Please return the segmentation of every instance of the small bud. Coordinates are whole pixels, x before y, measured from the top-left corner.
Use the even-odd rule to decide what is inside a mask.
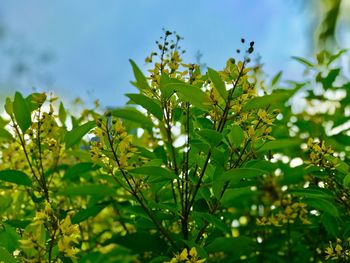
[[[241,40],[241,43],[245,43],[245,39],[243,37]]]

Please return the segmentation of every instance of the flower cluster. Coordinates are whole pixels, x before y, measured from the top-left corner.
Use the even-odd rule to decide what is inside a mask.
[[[308,212],[306,208],[306,204],[301,202],[292,202],[292,200],[288,198],[284,198],[281,202],[277,213],[271,215],[267,217],[262,217],[257,219],[256,223],[261,226],[272,225],[278,227],[279,227],[285,224],[291,224],[295,223],[296,219],[298,219],[304,224],[310,224],[310,222],[307,218]]]
[[[164,263],[178,263],[182,262],[189,263],[202,263],[206,261],[206,259],[200,259],[198,256],[198,254],[196,248],[192,247],[188,252],[188,249],[185,248],[180,254],[176,254],[170,261]]]
[[[76,257],[74,256],[79,252],[78,248],[74,247],[74,244],[78,243],[79,238],[80,240],[80,235],[79,226],[75,224],[71,224],[71,220],[69,215],[64,218],[64,219],[60,221],[59,226],[60,237],[58,241],[58,247],[59,251],[63,253],[66,257],[68,257],[72,259]]]
[[[325,250],[325,255],[326,253],[325,259],[328,260],[335,260],[343,262],[345,262],[344,260],[348,261],[350,257],[350,238],[348,238],[344,241],[340,240],[342,239],[337,238],[335,243],[331,242],[330,240],[329,245]]]
[[[322,142],[311,138],[309,138],[307,143],[309,154],[309,159],[310,159],[309,163],[318,166],[326,168],[334,168],[334,163],[330,162],[328,156],[332,156],[333,152],[334,152],[330,146],[326,146],[323,140]]]
[[[100,163],[111,166],[111,167],[115,167],[114,162],[117,162],[118,169],[128,169],[132,167],[129,163],[130,158],[134,157],[136,150],[136,148],[132,146],[132,137],[126,132],[122,123],[120,119],[116,119],[110,118],[105,121],[104,122],[101,118],[97,120],[97,128],[95,128],[93,132],[97,136],[97,141],[94,141],[90,150],[92,160],[96,163]]]

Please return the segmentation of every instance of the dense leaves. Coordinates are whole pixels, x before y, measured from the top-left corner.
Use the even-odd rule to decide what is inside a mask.
[[[272,86],[265,87],[256,67],[249,57],[255,43],[250,43],[243,61],[228,60],[225,67],[219,72],[210,68],[203,73],[198,65],[183,63],[178,43],[182,38],[167,30],[156,51],[146,60],[154,62],[146,75],[130,60],[138,92],[127,94],[130,100],[127,107],[111,108],[103,115],[100,109],[84,110],[78,117],[71,114],[68,107],[53,99],[48,100],[45,94],[33,93],[26,97],[17,91],[13,99],[7,98],[5,106],[8,120],[0,118],[0,261],[11,262],[237,262],[323,262],[327,260],[349,261],[350,216],[349,133],[347,124],[350,104],[349,83],[337,62],[340,56],[347,58],[345,51],[335,55],[322,51],[314,62],[294,57],[308,68],[309,74],[303,82],[288,82],[285,90],[278,89],[282,76],[281,71],[269,82]],[[300,97],[299,90],[304,94],[305,108],[299,101],[293,102],[294,94]]]

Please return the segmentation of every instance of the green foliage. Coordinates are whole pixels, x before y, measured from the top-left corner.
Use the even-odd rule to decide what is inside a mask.
[[[127,94],[130,100],[128,107],[112,109],[101,115],[99,110],[86,110],[76,118],[62,104],[46,98],[45,94],[34,93],[26,97],[17,92],[13,100],[7,98],[5,107],[9,122],[0,118],[0,216],[0,260],[7,262],[254,262],[322,262],[326,260],[349,261],[350,214],[349,177],[349,133],[346,125],[350,101],[349,84],[340,67],[334,66],[340,56],[345,56],[344,51],[338,56],[323,51],[314,63],[296,58],[310,69],[304,82],[291,83],[287,90],[275,89],[283,73],[278,73],[270,82],[272,87],[257,88],[258,79],[249,58],[253,44],[247,50],[245,60],[237,62],[230,58],[221,72],[210,69],[202,74],[198,65],[182,63],[178,46],[181,37],[167,31],[156,51],[146,61],[154,61],[148,75],[144,75],[135,63],[131,61],[139,93]],[[292,110],[291,97],[301,89],[306,95],[307,107],[296,112]],[[318,92],[311,83],[323,90]]]

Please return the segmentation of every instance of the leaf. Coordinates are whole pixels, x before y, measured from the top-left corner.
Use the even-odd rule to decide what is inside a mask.
[[[170,83],[168,84],[167,84],[162,87],[162,91],[166,94],[171,94],[176,93],[182,101],[191,103],[193,105],[199,108],[206,110],[208,109],[208,105],[204,104],[207,102],[208,103],[209,101],[205,93],[199,88],[186,83]]]
[[[215,88],[223,99],[226,100],[227,98],[227,92],[225,84],[222,80],[218,72],[210,68],[208,68],[208,74],[210,79],[213,83]]]
[[[151,182],[156,182],[167,181],[172,180],[177,178],[173,172],[172,171],[162,167],[154,166],[143,166],[141,167],[140,167],[130,170],[131,173],[136,174],[140,174],[147,175],[151,177]]]
[[[0,115],[0,127],[2,128],[6,126],[6,125],[11,121],[3,119]]]
[[[13,106],[13,111],[16,120],[23,133],[25,133],[28,128],[30,127],[31,123],[31,113],[26,101],[23,97],[21,93],[17,92],[16,91]]]
[[[244,139],[244,133],[242,129],[239,125],[233,125],[231,128],[231,129],[227,136],[231,143],[235,145],[236,147],[240,147]]]
[[[289,194],[290,193],[293,195],[308,198],[322,198],[331,199],[334,197],[329,192],[323,189],[315,188],[304,188],[302,189],[295,189],[289,190]]]
[[[250,254],[254,249],[254,243],[252,239],[252,238],[245,236],[241,236],[236,238],[223,237],[219,237],[213,240],[206,248],[206,249],[208,253],[223,252],[228,254],[231,255],[237,256]]]
[[[288,148],[293,147],[299,146],[302,142],[300,139],[296,139],[290,138],[288,139],[280,139],[272,141],[269,141],[257,150],[257,152],[267,151],[271,150],[284,149]]]
[[[115,194],[115,190],[105,185],[97,184],[90,184],[88,185],[82,185],[76,186],[78,185],[69,186],[64,189],[63,189],[57,193],[58,195],[79,196],[87,196],[89,195],[99,197],[109,196],[113,196]]]
[[[15,170],[4,170],[0,171],[0,180],[11,183],[18,184],[16,185],[31,186],[32,184],[32,182],[28,175],[21,171]]]
[[[85,209],[83,209],[79,211],[73,216],[72,221],[73,224],[79,224],[79,223],[84,221],[91,217],[95,217],[97,215],[106,207],[111,203],[109,202],[105,202],[101,204],[96,204]]]
[[[87,162],[81,162],[83,163],[79,163],[71,167],[66,171],[64,176],[63,176],[62,180],[73,180],[80,177],[82,174],[93,171],[99,168],[100,167],[94,164],[95,163]]]
[[[148,118],[140,112],[135,109],[126,108],[124,109],[117,109],[112,111],[112,115],[116,117],[124,119],[140,124],[142,126],[146,126],[144,127],[149,128],[153,127],[153,122]]]
[[[308,67],[312,67],[311,68],[315,66],[312,64],[312,63],[305,59],[300,57],[294,56],[292,56],[292,60],[293,59],[301,63],[302,64],[303,64]]]
[[[202,129],[198,131],[197,130],[197,134],[201,137],[213,147],[214,147],[219,144],[222,140],[223,139],[223,135],[220,133],[214,130],[210,129]]]
[[[256,196],[260,194],[258,191],[252,191],[250,185],[249,187],[245,187],[232,189],[227,189],[224,194],[222,198],[221,202],[223,206],[228,205],[228,207],[232,207],[234,205],[231,203],[235,202],[242,203],[243,200],[249,200],[252,198],[250,197]]]
[[[273,86],[278,83],[282,75],[282,71],[279,71],[273,78],[271,82],[271,86]]]
[[[3,262],[10,263],[17,263],[17,262],[14,258],[5,248],[1,247],[0,248],[0,258]]]
[[[343,182],[343,186],[345,187],[349,187],[350,183],[350,174],[348,174],[344,177]]]
[[[90,130],[96,126],[96,125],[95,121],[90,121],[80,126],[78,126],[74,128],[70,131],[66,133],[64,140],[66,144],[67,149],[68,148],[78,143],[79,143],[83,136],[87,134]]]
[[[256,178],[258,176],[260,176],[266,173],[266,171],[258,169],[252,168],[234,168],[232,169],[227,171],[222,174],[218,179],[221,181],[228,181],[232,184],[236,184],[241,182],[244,180]]]
[[[150,89],[146,78],[133,60],[130,59],[129,62],[131,63],[133,71],[136,81],[136,83],[132,83],[140,90],[145,90]]]
[[[194,211],[193,214],[194,217],[199,217],[210,223],[217,228],[224,232],[230,232],[230,227],[217,217],[214,216],[208,213],[202,212],[200,212]]]
[[[117,244],[132,250],[139,253],[140,252],[149,251],[160,252],[165,250],[166,249],[166,245],[163,240],[162,240],[158,234],[153,234],[153,235],[147,232],[137,232],[135,233],[131,233],[127,235],[124,236],[116,235],[109,240],[107,240],[106,244]]]
[[[62,125],[65,125],[67,114],[67,113],[62,102],[60,102],[59,109],[59,111],[58,116],[60,121]]]
[[[327,213],[325,213],[322,217],[322,219],[321,220],[327,232],[335,238],[338,237],[339,233],[339,226],[337,221],[337,217],[335,217]]]
[[[0,126],[0,140],[2,139],[6,140],[11,141],[13,138],[11,134],[12,133],[9,133],[5,128],[1,128]]]
[[[152,99],[142,94],[126,94],[127,98],[128,97],[136,103],[141,106],[145,109],[150,113],[154,115],[158,120],[162,120],[163,116],[163,113],[161,107]]]
[[[329,88],[333,86],[332,85],[336,78],[339,74],[340,73],[340,69],[338,67],[337,69],[333,69],[328,73],[327,77],[323,78],[322,79],[321,74],[319,78],[316,79],[319,80],[321,82],[325,90]]]
[[[319,198],[308,198],[302,201],[307,204],[307,205],[316,209],[320,211],[322,211],[329,214],[329,215],[337,217],[339,216],[339,213],[337,207],[331,202],[327,200]]]
[[[10,225],[6,223],[2,223],[2,226],[0,232],[0,247],[4,247],[8,252],[12,252],[16,250],[18,247],[19,243],[18,241],[20,238],[19,234],[16,232],[15,228],[11,227]],[[0,256],[0,260],[2,259]]]
[[[4,107],[7,114],[11,116],[13,113],[13,104],[10,98],[7,97],[5,103]]]
[[[292,96],[294,91],[288,91],[284,90],[282,91],[276,91],[272,94],[259,97],[256,97],[249,100],[243,107],[243,111],[248,111],[254,109],[264,108],[270,105],[283,102],[287,100]]]

